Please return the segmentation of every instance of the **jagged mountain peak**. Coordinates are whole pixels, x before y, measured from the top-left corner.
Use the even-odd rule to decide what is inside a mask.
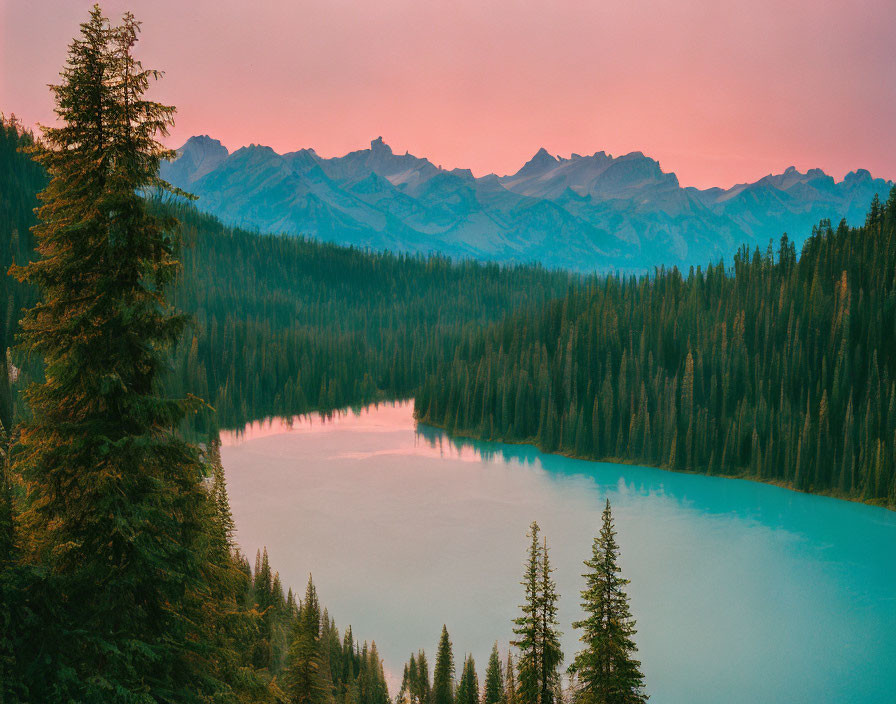
[[[183,150],[191,149],[214,150],[227,152],[226,147],[222,144],[220,140],[215,139],[207,135],[199,135],[191,136],[183,146],[177,151],[180,152]]]
[[[382,136],[380,136],[370,141],[370,151],[375,152],[385,153],[391,155],[393,154],[393,150],[389,145],[385,143]]]
[[[530,160],[526,162],[523,166],[514,176],[525,176],[537,172],[544,171],[553,167],[560,163],[559,159],[551,154],[544,147],[540,147]]]
[[[852,184],[872,180],[872,175],[867,169],[858,169],[857,170],[848,172],[844,178],[843,182]]]
[[[165,162],[162,166],[162,176],[173,183],[177,182],[187,185],[199,179],[219,166],[229,155],[227,148],[218,140],[206,135],[191,136],[185,144],[176,150],[177,158],[171,162]]]
[[[261,159],[265,160],[277,157],[283,158],[270,147],[258,144],[252,143],[236,150],[230,155],[229,159]]]

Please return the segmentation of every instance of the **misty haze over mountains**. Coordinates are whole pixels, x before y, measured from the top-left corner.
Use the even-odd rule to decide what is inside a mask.
[[[424,158],[397,154],[379,137],[368,148],[333,158],[319,157],[312,148],[280,155],[267,146],[246,146],[231,153],[216,139],[198,135],[178,150],[178,159],[162,166],[161,177],[199,196],[196,206],[230,224],[266,232],[300,235],[341,244],[414,253],[439,252],[453,256],[508,263],[538,261],[547,266],[583,270],[644,270],[660,265],[685,267],[730,258],[742,243],[763,248],[786,232],[799,246],[821,218],[860,224],[875,192],[884,200],[893,182],[873,178],[865,169],[851,172],[839,183],[818,168],[802,174],[791,166],[783,173],[726,189],[681,187],[675,174],[663,172],[658,162],[636,151],[616,158],[601,151],[589,156],[555,157],[542,148],[516,174],[500,177],[493,174],[477,178],[467,169],[443,170]]]

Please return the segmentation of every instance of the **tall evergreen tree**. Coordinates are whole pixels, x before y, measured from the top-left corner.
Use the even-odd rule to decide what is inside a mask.
[[[484,689],[482,699],[482,704],[501,704],[505,701],[504,680],[504,676],[498,650],[497,642],[495,642],[490,655],[485,675]]]
[[[41,300],[22,319],[21,346],[44,359],[44,379],[29,386],[25,396],[33,416],[23,425],[16,467],[28,485],[27,516],[29,558],[45,572],[40,601],[40,655],[31,660],[33,698],[42,701],[147,702],[161,699],[191,701],[199,696],[197,674],[192,671],[191,596],[202,589],[194,550],[205,496],[200,486],[201,466],[197,450],[180,439],[174,430],[193,404],[161,397],[158,387],[172,347],[180,336],[187,319],[172,312],[164,296],[178,269],[173,221],[150,214],[140,192],[165,185],[157,176],[160,160],[172,154],[157,141],[171,123],[174,109],[145,99],[144,94],[157,72],[144,69],[132,54],[140,25],[128,14],[120,26],[112,26],[96,6],[70,46],[61,84],[53,86],[59,126],[47,128],[34,154],[50,174],[35,230],[39,260],[13,270],[19,278],[38,287]]]
[[[416,659],[415,655],[412,653],[408,662],[404,666],[402,682],[396,701],[401,704],[416,704],[417,681],[418,671]]]
[[[430,704],[432,696],[432,686],[430,680],[429,667],[425,651],[421,649],[417,654],[416,665],[415,697],[419,704]]]
[[[455,688],[455,667],[450,638],[446,626],[443,625],[437,651],[433,675],[432,698],[433,704],[454,704]]]
[[[542,663],[541,659],[542,651],[540,613],[542,549],[538,534],[540,530],[537,522],[532,521],[527,535],[530,539],[530,544],[524,577],[521,584],[524,588],[524,603],[520,606],[521,615],[515,619],[513,631],[516,637],[510,644],[519,650],[518,668],[518,697],[520,704],[540,704]]]
[[[420,650],[416,655],[412,653],[408,662],[405,666],[401,687],[396,700],[410,704],[430,704],[432,696],[428,663],[424,650]]]
[[[519,682],[517,691],[520,704],[553,704],[560,682],[559,670],[563,657],[559,642],[560,633],[557,629],[557,596],[555,583],[551,576],[553,570],[550,565],[547,542],[539,542],[539,525],[533,521],[527,534],[531,541],[523,581],[525,600],[521,607],[522,614],[514,620],[514,632],[518,639],[510,643],[520,650],[518,666]]]
[[[457,689],[455,700],[455,704],[479,704],[480,695],[478,677],[476,673],[474,659],[469,653],[465,659],[461,677]]]
[[[561,634],[558,630],[556,585],[551,576],[553,570],[550,565],[548,546],[545,538],[542,547],[541,562],[541,591],[539,601],[539,614],[541,653],[541,691],[540,700],[541,704],[553,704],[561,684],[561,679],[559,669],[562,663],[563,657],[559,639]]]
[[[329,704],[333,699],[329,667],[326,666],[320,637],[321,617],[320,604],[310,575],[302,605],[294,627],[291,644],[288,651],[286,670],[284,674],[284,689],[291,704]]]
[[[590,704],[639,704],[648,700],[643,691],[644,677],[640,670],[640,662],[634,658],[637,649],[634,641],[635,623],[631,615],[627,596],[624,589],[629,582],[621,576],[618,564],[619,547],[616,542],[610,504],[608,499],[603,514],[601,531],[593,543],[591,558],[584,563],[589,571],[585,574],[586,588],[582,593],[582,607],[586,615],[583,620],[573,623],[573,627],[584,630],[580,639],[586,647],[577,654],[569,670],[578,677],[584,700]]]
[[[379,656],[376,644],[373,640],[368,653],[368,668],[371,674],[369,687],[367,693],[366,700],[366,704],[390,704],[388,689],[385,678],[382,662]]]
[[[508,654],[504,674],[505,678],[504,697],[503,704],[519,704],[517,680],[515,673],[516,667],[513,658],[512,649],[508,649]]]

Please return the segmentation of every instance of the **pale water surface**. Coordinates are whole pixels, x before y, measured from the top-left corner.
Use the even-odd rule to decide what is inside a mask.
[[[530,447],[454,440],[439,430],[414,424],[411,403],[371,408],[326,422],[313,418],[256,425],[240,436],[225,436],[222,454],[240,545],[251,555],[264,544],[284,581],[302,594],[309,571],[340,629],[350,622],[357,639],[375,639],[393,683],[410,653],[424,647],[432,664],[442,622],[448,625],[459,664],[467,651],[474,654],[481,679],[493,641],[505,652],[522,594],[521,579],[528,523],[537,519],[548,539],[561,599],[559,612],[567,664],[579,644],[570,623],[579,616],[582,562],[588,555],[606,497],[612,502],[638,635],[637,640],[651,699],[655,704],[845,702],[896,703],[896,512],[745,481],[673,473],[649,468],[582,461],[542,454]]]

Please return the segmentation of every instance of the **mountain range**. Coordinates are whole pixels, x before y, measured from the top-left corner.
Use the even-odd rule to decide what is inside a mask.
[[[197,207],[231,224],[264,232],[284,233],[361,247],[415,253],[436,253],[508,263],[531,262],[583,271],[596,270],[640,271],[659,265],[682,267],[730,258],[741,244],[763,247],[786,232],[800,245],[821,218],[861,224],[874,193],[885,199],[893,183],[873,176],[865,169],[850,172],[840,183],[818,168],[802,173],[790,166],[785,172],[726,189],[682,187],[674,173],[663,171],[657,161],[637,151],[616,158],[604,152],[561,158],[541,149],[514,175],[476,177],[467,169],[446,170],[412,154],[396,154],[380,137],[371,141],[369,148],[326,159],[310,148],[280,155],[268,146],[253,145],[231,152],[210,136],[194,136],[178,149],[176,159],[163,165],[161,175],[171,183],[198,196]]]

